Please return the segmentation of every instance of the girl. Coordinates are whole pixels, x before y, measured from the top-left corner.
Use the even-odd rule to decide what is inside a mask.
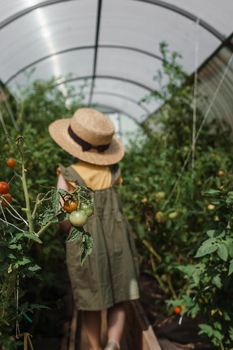
[[[92,235],[94,242],[93,250],[82,267],[80,263],[80,256],[79,241],[68,242],[66,247],[67,265],[76,308],[82,311],[83,326],[85,329],[91,350],[101,350],[100,331],[100,324],[101,310],[107,310],[108,330],[108,341],[105,350],[119,350],[125,322],[125,302],[139,298],[137,263],[134,243],[127,220],[122,214],[121,205],[114,185],[119,183],[120,177],[119,168],[117,164],[124,156],[124,149],[122,143],[114,134],[114,127],[111,121],[103,114],[93,109],[87,108],[79,108],[72,118],[56,120],[49,127],[49,132],[54,141],[67,152],[79,160],[67,168],[60,166],[57,186],[71,192],[77,185],[84,185],[94,190],[94,214],[89,218],[85,228]],[[70,228],[70,222],[63,222],[63,228],[68,232]]]

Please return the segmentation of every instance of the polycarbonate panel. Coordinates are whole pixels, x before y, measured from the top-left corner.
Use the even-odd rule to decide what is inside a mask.
[[[94,56],[94,49],[87,49],[85,50],[80,50],[53,56],[44,60],[29,68],[20,74],[16,77],[10,82],[9,86],[18,85],[22,85],[29,84],[38,79],[43,79],[45,80],[50,79],[53,77],[57,78],[61,77],[64,79],[71,79],[67,76],[72,72],[72,76],[79,78],[83,76],[88,76],[92,68]],[[30,72],[34,72],[31,75]]]
[[[1,8],[0,15],[0,21],[2,21],[15,14],[19,12],[27,9],[31,7],[44,2],[44,0],[0,0],[0,10]]]
[[[0,30],[0,57],[1,77],[4,81],[23,67],[40,58],[70,48],[94,45],[95,39],[96,7],[98,1],[90,0],[83,1],[71,1],[65,2],[35,10],[29,14],[19,19]],[[70,67],[71,74],[74,67]]]
[[[70,87],[73,89],[73,93],[71,97],[71,101],[69,98],[68,103],[80,101],[81,104],[84,105],[88,106],[89,105],[89,101],[91,85],[91,79],[79,79],[81,80],[71,81],[70,81],[65,84],[60,86],[65,86]]]
[[[112,113],[108,115],[110,119],[111,119],[115,126],[115,129],[119,137],[123,143],[125,147],[127,147],[130,139],[135,139],[140,128],[133,120],[119,113]]]
[[[144,119],[146,115],[146,113],[137,105],[128,100],[124,100],[117,96],[109,95],[95,93],[93,96],[92,101],[93,104],[100,104],[104,106],[112,107],[113,108],[117,111],[121,112],[121,114],[125,114],[126,116],[130,117],[136,121],[139,121]]]
[[[214,28],[220,34],[229,35],[233,28],[232,22],[233,0],[169,0],[165,2],[158,0],[139,1],[135,0],[103,0],[100,21],[100,34],[96,36],[96,24],[99,0],[73,0],[69,1],[43,0],[0,0],[0,22],[5,25],[9,19],[14,20],[0,29],[0,79],[5,82],[12,78],[9,86],[15,89],[16,84],[26,84],[25,71],[13,79],[14,75],[21,72],[28,66],[27,74],[34,65],[37,69],[30,79],[47,78],[54,76],[60,76],[64,78],[69,72],[77,79],[84,76],[93,76],[94,58],[95,39],[99,38],[98,45],[111,45],[111,48],[99,47],[97,53],[97,66],[93,100],[104,105],[123,111],[126,115],[132,116],[138,121],[142,121],[161,105],[155,100],[138,104],[149,93],[150,88],[157,88],[156,82],[152,79],[156,71],[161,66],[161,62],[152,57],[148,53],[159,56],[159,42],[164,41],[169,44],[169,48],[182,54],[183,58],[181,63],[189,74],[194,71],[196,58],[198,67],[218,46],[221,41],[210,31]],[[210,101],[217,86],[229,55],[222,52],[216,58],[202,68],[199,74],[199,89],[205,93]],[[213,115],[221,115],[227,118],[233,118],[232,112],[233,108],[231,94],[233,74],[231,70],[221,89],[212,110]],[[80,94],[84,94],[83,103],[87,105],[91,100],[92,83],[90,79],[83,89],[84,80],[76,80],[67,84],[75,87],[74,99],[80,99]],[[187,11],[192,15],[200,17],[210,27],[205,29],[178,12]],[[162,7],[157,5],[171,5],[172,9]],[[65,93],[66,85],[59,85]],[[83,48],[83,50],[72,51],[75,48]],[[202,108],[208,108],[208,102]],[[137,49],[145,52],[138,53]],[[31,9],[40,5],[38,9]],[[122,46],[117,48],[113,45]]]
[[[148,114],[152,113],[153,111],[157,109],[159,105],[157,101],[152,100],[147,102],[142,102],[142,98],[143,99],[148,96],[149,92],[141,87],[132,84],[124,81],[115,80],[111,79],[105,79],[99,78],[95,80],[95,84],[94,91],[99,92],[105,92],[111,94],[115,94],[119,96],[123,96],[123,100],[128,98],[132,100],[133,100],[134,104],[139,105],[141,106],[142,112],[146,112]],[[137,119],[137,116],[134,117]]]
[[[97,75],[106,75],[120,77],[134,81],[139,84],[145,85],[152,89],[158,88],[158,86],[155,82],[153,78],[157,70],[161,68],[161,61],[152,57],[133,51],[128,50],[103,48],[99,48],[98,53]]]
[[[122,133],[122,137],[121,138],[125,147],[127,147],[129,142],[129,140],[135,140],[135,139],[138,135],[138,133],[141,127],[135,123],[134,122],[134,121],[126,116],[122,116],[121,114],[120,119],[120,121]]]
[[[202,95],[206,96],[206,99],[202,99],[199,103],[200,107],[204,112],[204,114],[208,112],[209,106],[217,91],[218,91],[216,98],[208,114],[208,118],[219,118],[227,121],[233,127],[233,101],[232,97],[233,75],[233,62],[232,51],[225,47],[224,47],[199,71],[199,84],[198,89]]]
[[[103,2],[100,37],[100,44],[111,44],[129,46],[134,47],[160,55],[159,50],[159,43],[163,41],[167,42],[171,50],[175,50],[183,55],[183,65],[187,72],[193,72],[195,61],[195,43],[198,39],[199,47],[199,55],[198,60],[199,64],[205,60],[215,49],[221,42],[203,28],[199,27],[198,38],[196,34],[196,24],[192,21],[179,14],[143,1],[109,0]]]
[[[115,132],[118,136],[119,137],[121,138],[122,134],[120,118],[120,114],[118,113],[107,113],[107,114],[109,118],[112,122],[114,124]]]
[[[221,33],[227,36],[232,32],[233,28],[232,22],[233,8],[233,0],[226,0],[222,1],[216,0],[196,0],[192,1],[188,0],[166,0],[166,2],[179,7],[180,8],[190,12],[196,16],[207,22],[215,28]]]

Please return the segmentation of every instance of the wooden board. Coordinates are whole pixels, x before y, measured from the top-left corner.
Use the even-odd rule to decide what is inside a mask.
[[[142,307],[139,301],[133,301],[126,303],[126,323],[124,333],[122,339],[121,346],[121,350],[161,350],[161,348],[154,333],[152,326],[150,325]],[[88,343],[85,333],[82,328],[81,313],[74,311],[72,319],[70,323],[68,341],[66,335],[66,340],[63,341],[60,350],[89,350]],[[103,347],[106,342],[107,326],[106,315],[106,311],[102,313],[102,317],[101,324],[102,332],[101,336]]]

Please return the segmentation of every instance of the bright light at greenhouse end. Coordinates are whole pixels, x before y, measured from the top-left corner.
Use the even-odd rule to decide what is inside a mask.
[[[57,51],[55,46],[54,43],[52,34],[49,27],[50,27],[43,9],[36,9],[34,12],[36,16],[39,25],[40,31],[41,36],[45,39],[45,43],[47,47],[49,55],[53,55]],[[53,76],[57,78],[62,77],[62,71],[61,69],[59,60],[57,56],[51,56],[52,63],[53,69]],[[63,93],[66,97],[67,95],[67,91],[65,86],[60,84],[59,88]],[[28,0],[29,7],[35,5],[35,2],[32,0]]]

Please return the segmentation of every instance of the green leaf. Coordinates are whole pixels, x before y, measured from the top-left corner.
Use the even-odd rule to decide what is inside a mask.
[[[24,237],[29,239],[35,242],[42,244],[43,242],[39,239],[37,235],[29,233],[25,233],[24,236]]]
[[[233,327],[229,327],[229,331],[227,332],[229,332],[229,336],[232,341],[233,341]]]
[[[197,286],[199,285],[200,279],[200,274],[198,273],[194,273],[192,277],[193,277],[194,284]]]
[[[224,320],[227,321],[231,321],[231,317],[230,316],[227,312],[224,312],[223,315]]]
[[[222,287],[222,283],[221,279],[219,275],[215,275],[217,276],[214,276],[212,281],[215,286],[220,289]]]
[[[213,334],[214,330],[215,329],[211,328],[213,327],[207,324],[199,324],[199,328],[200,328],[199,334],[205,334],[209,337],[211,338]]]
[[[220,244],[218,248],[217,253],[221,260],[222,259],[223,261],[227,261],[228,257],[228,251],[226,246],[225,243],[221,243],[223,244]]]
[[[10,244],[9,247],[10,249],[15,250],[22,250],[22,245],[20,244]]]
[[[33,266],[29,266],[28,269],[30,271],[34,272],[42,269],[41,268],[41,267],[37,265],[31,265]]]
[[[233,192],[231,191],[229,192],[228,192],[226,200],[226,204],[230,205],[233,204]]]
[[[233,258],[233,244],[231,241],[228,245],[228,252],[230,257]]]
[[[221,191],[219,190],[211,189],[207,191],[206,190],[203,194],[206,196],[209,196],[214,197],[214,196],[218,197],[221,193]]]
[[[93,247],[93,240],[92,236],[88,233],[85,232],[83,235],[80,250],[81,248],[81,266],[84,263],[88,255],[90,255],[92,251]]]
[[[202,243],[202,244],[198,250],[195,256],[197,258],[202,257],[206,255],[210,254],[214,252],[218,249],[218,245],[216,244],[216,240],[212,238],[211,238]]]
[[[13,259],[14,260],[18,258],[14,255],[10,253],[8,256],[8,258]]]
[[[232,274],[233,272],[233,260],[231,260],[230,263],[228,272],[228,276]]]
[[[25,257],[23,258],[22,259],[17,261],[14,265],[17,269],[19,266],[23,266],[31,262],[31,260]]]
[[[15,242],[21,241],[24,239],[22,238],[27,238],[34,241],[38,243],[42,243],[42,241],[34,234],[32,234],[26,231],[27,232],[21,232],[16,234],[12,240],[11,238],[10,244],[17,243]]]
[[[206,232],[209,237],[212,238],[213,238],[216,231],[214,230],[209,230]]]
[[[66,241],[67,242],[73,241],[81,238],[84,232],[85,232],[83,228],[74,227],[74,225],[71,229],[67,238]]]
[[[186,275],[191,276],[192,276],[193,272],[194,274],[195,267],[192,265],[180,265],[175,268],[180,271]]]

